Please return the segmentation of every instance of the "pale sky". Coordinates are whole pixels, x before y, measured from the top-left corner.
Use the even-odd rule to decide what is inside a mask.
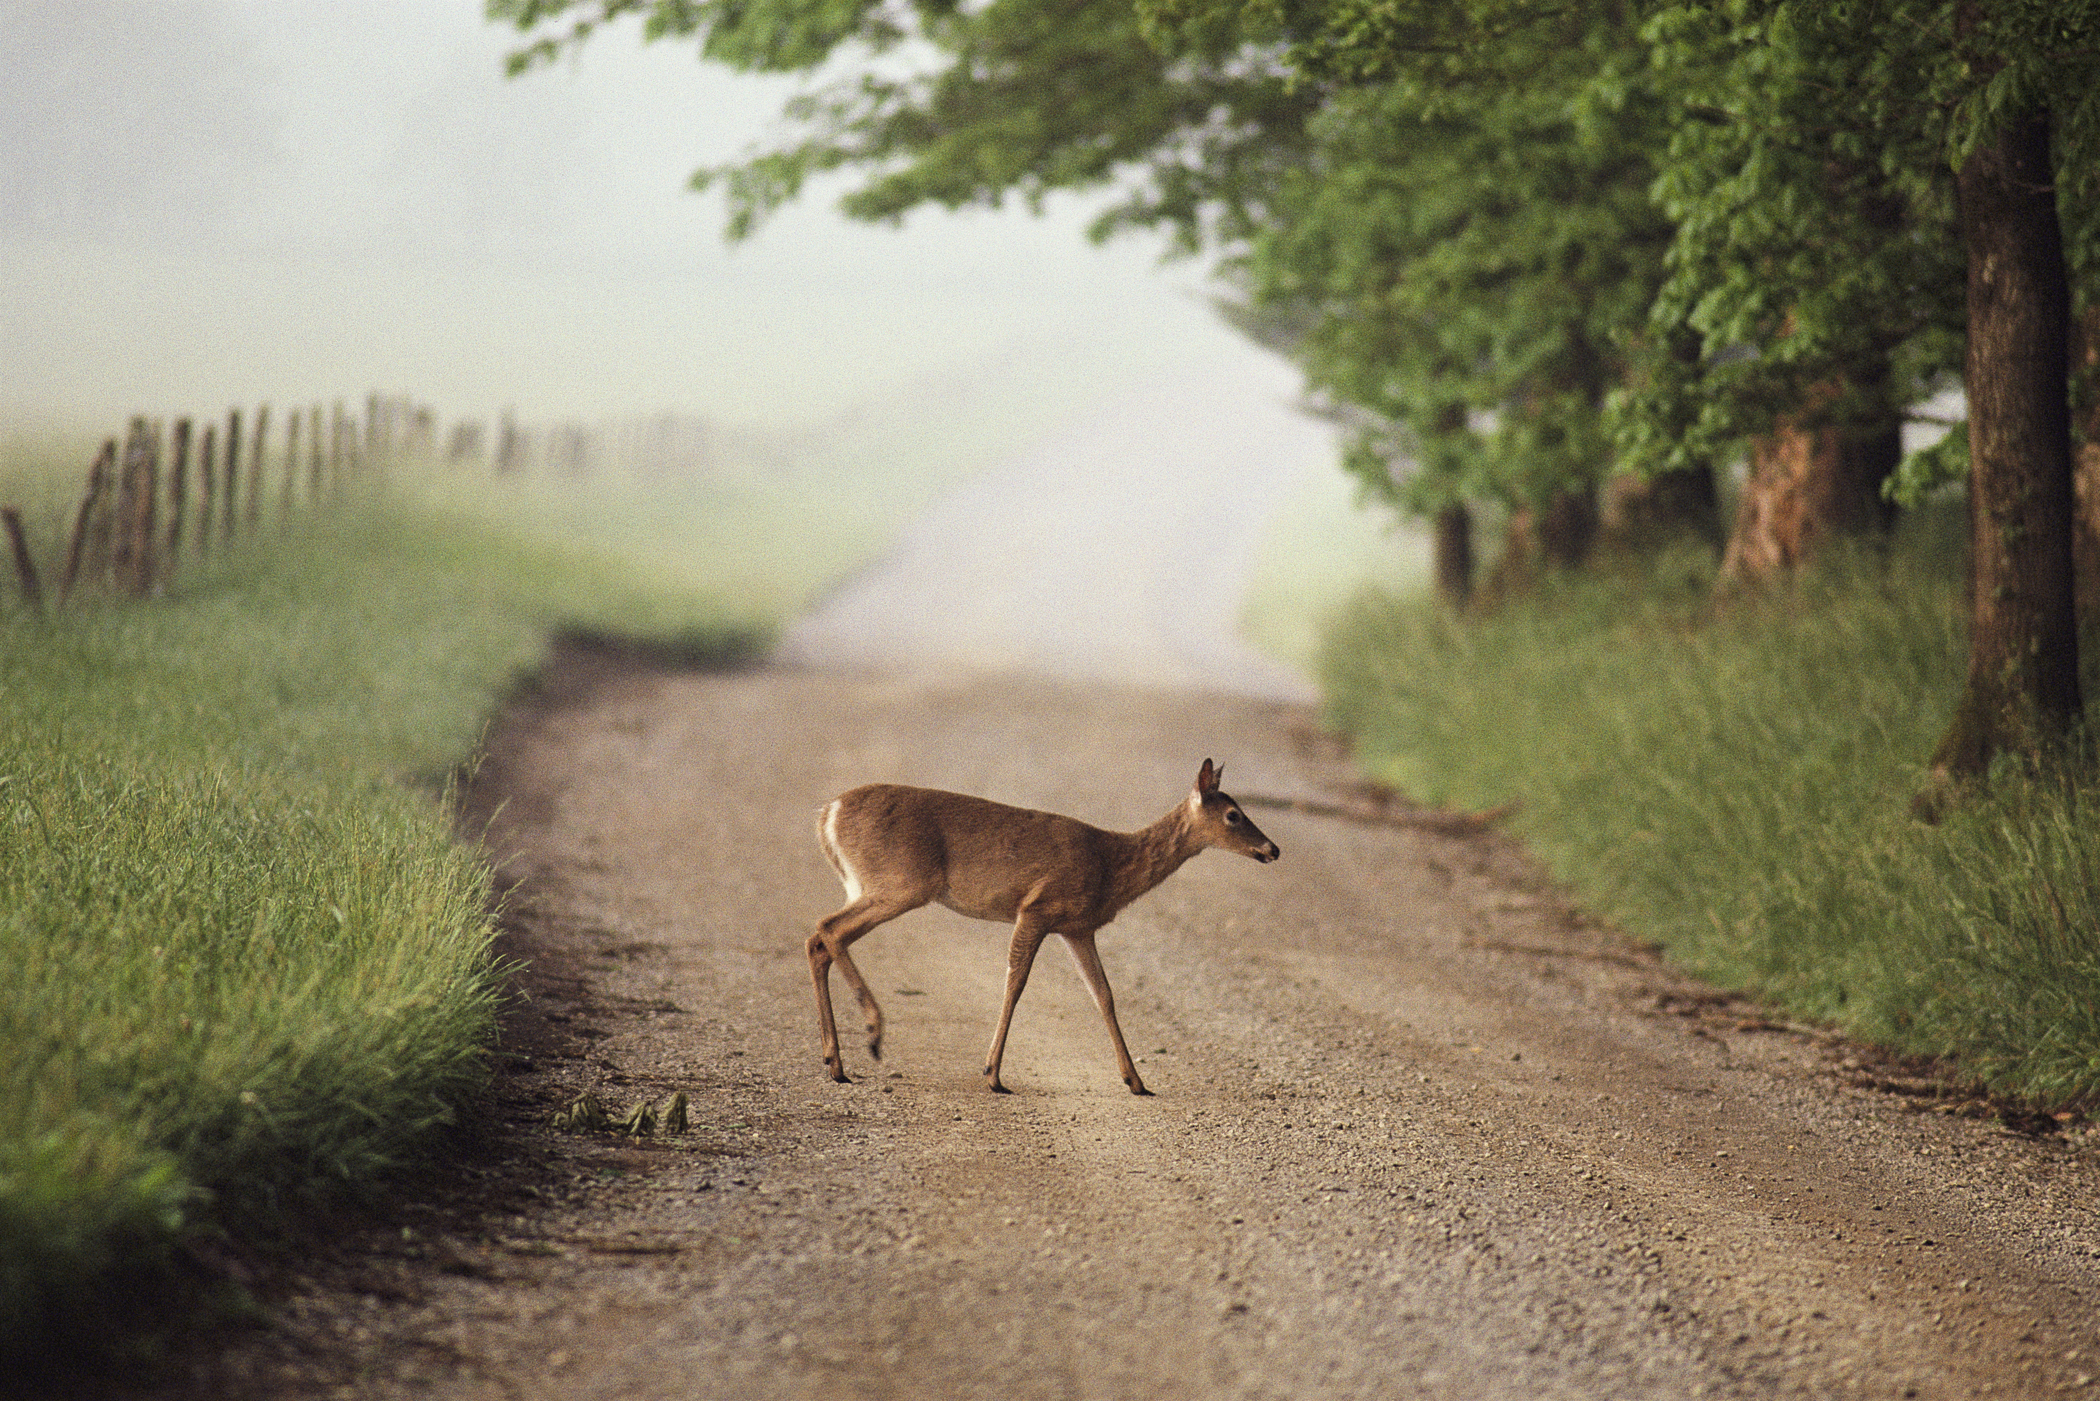
[[[1080,235],[1091,201],[1063,202],[1050,215],[924,212],[899,229],[849,224],[831,205],[837,189],[804,199],[740,248],[723,246],[721,199],[685,189],[689,172],[763,142],[792,83],[737,75],[700,63],[690,45],[643,46],[633,25],[602,30],[577,60],[506,80],[501,59],[517,36],[484,22],[476,0],[0,0],[0,106],[8,129],[0,170],[0,408],[11,418],[208,412],[225,405],[408,392],[454,416],[514,406],[531,418],[679,411],[757,423],[806,419],[996,358],[1004,374],[1086,371],[1137,379],[1261,357],[1203,307],[1197,269],[1158,269],[1153,244],[1088,245]]]

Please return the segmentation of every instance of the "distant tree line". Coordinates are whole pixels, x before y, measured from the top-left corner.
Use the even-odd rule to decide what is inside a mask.
[[[1972,652],[1966,695],[1932,761],[1952,777],[1982,773],[1999,753],[2042,754],[2079,727],[2078,615],[2100,616],[2100,0],[1050,0],[489,0],[489,15],[524,32],[513,72],[550,59],[630,14],[647,40],[689,39],[706,59],[751,72],[821,72],[827,82],[788,104],[789,140],[693,178],[725,190],[739,239],[822,172],[855,172],[843,209],[860,220],[1105,187],[1116,195],[1092,230],[1165,229],[1179,249],[1217,256],[1233,318],[1301,363],[1309,386],[1353,425],[1347,465],[1371,495],[1434,521],[1439,589],[1458,605],[1475,589],[1474,513],[1488,505],[1508,522],[1493,585],[1688,532],[1721,548],[1724,580],[1753,581],[1790,571],[1830,538],[1876,531],[1934,487],[1967,480],[1971,514]],[[1919,405],[1958,384],[1969,418],[1932,449],[1904,456],[1900,429]],[[1749,466],[1733,522],[1718,520],[1717,468]]]

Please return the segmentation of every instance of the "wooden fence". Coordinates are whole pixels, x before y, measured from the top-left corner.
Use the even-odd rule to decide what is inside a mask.
[[[285,414],[282,448],[271,444],[272,408],[263,404],[245,424],[241,409],[229,410],[223,424],[180,418],[169,428],[141,417],[133,418],[120,450],[117,438],[107,439],[92,462],[53,590],[47,591],[17,507],[0,507],[18,585],[31,608],[62,607],[86,589],[138,599],[160,590],[185,557],[193,558],[340,497],[355,484],[379,479],[390,462],[431,447],[436,417],[405,398],[368,396],[362,423],[337,400],[328,412],[318,403]]]

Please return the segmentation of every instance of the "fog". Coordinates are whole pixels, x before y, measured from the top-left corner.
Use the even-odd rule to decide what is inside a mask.
[[[853,224],[834,209],[845,183],[817,186],[742,246],[725,246],[721,199],[688,190],[690,172],[764,147],[795,84],[703,66],[690,44],[643,45],[635,25],[604,28],[578,56],[509,80],[502,60],[520,36],[484,23],[477,0],[408,0],[350,5],[312,0],[1,0],[0,101],[9,134],[0,163],[0,412],[16,430],[55,424],[101,436],[132,415],[215,414],[235,405],[359,402],[371,391],[432,406],[441,424],[593,425],[590,451],[679,431],[722,442],[851,440],[858,471],[929,484],[977,471],[990,486],[953,501],[903,547],[909,565],[873,572],[798,637],[805,656],[887,654],[1300,694],[1303,684],[1264,668],[1233,637],[1246,579],[1276,569],[1267,522],[1288,517],[1302,558],[1322,560],[1335,596],[1358,559],[1395,560],[1349,511],[1329,429],[1296,411],[1296,371],[1233,333],[1209,310],[1201,266],[1160,264],[1157,241],[1089,245],[1082,229],[1109,194],[1054,200],[1047,211],[921,212],[895,227]],[[960,462],[940,441],[982,443],[981,461]],[[584,444],[574,427],[518,440]],[[893,431],[874,445],[851,437],[872,421]]]
[[[510,404],[530,418],[676,412],[755,422],[809,418],[994,360],[1008,373],[1119,378],[1261,359],[1202,305],[1200,268],[1158,268],[1157,246],[1136,240],[1097,250],[1080,235],[1094,201],[1067,199],[1038,220],[1021,211],[921,214],[899,228],[853,225],[832,208],[840,185],[818,190],[739,248],[723,245],[721,200],[686,189],[690,172],[763,143],[793,82],[736,75],[700,62],[689,45],[643,45],[634,25],[604,29],[578,57],[512,80],[501,73],[516,33],[485,23],[476,0],[333,4],[312,0],[0,0],[10,42],[0,54],[0,102],[8,134],[0,170],[0,409],[14,418],[170,412],[244,402],[409,393],[452,415],[489,415]]]

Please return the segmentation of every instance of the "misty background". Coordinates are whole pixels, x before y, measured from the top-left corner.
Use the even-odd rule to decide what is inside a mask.
[[[685,189],[694,167],[733,158],[765,137],[794,81],[737,75],[700,62],[690,46],[641,44],[636,26],[611,26],[576,57],[512,81],[501,74],[516,33],[484,22],[477,0],[342,4],[220,0],[5,0],[0,105],[7,119],[0,235],[5,241],[5,396],[10,411],[108,411],[141,403],[334,396],[373,387],[418,395],[453,413],[489,413],[513,403],[545,416],[682,410],[748,419],[818,415],[937,373],[1015,354],[1108,356],[1115,372],[1259,358],[1202,306],[1200,268],[1156,268],[1158,248],[1136,240],[1096,250],[1080,237],[1086,205],[1061,200],[1040,220],[1016,210],[916,217],[902,228],[854,226],[831,209],[836,184],[790,209],[746,246],[724,247],[720,200]]]
[[[690,43],[642,44],[636,25],[608,26],[575,57],[509,80],[502,61],[519,36],[484,21],[477,0],[405,0],[349,6],[313,0],[1,0],[0,103],[9,133],[0,167],[0,408],[15,428],[51,423],[109,433],[126,416],[399,394],[433,405],[444,420],[689,424],[789,441],[853,434],[874,415],[888,425],[880,470],[909,475],[914,441],[939,441],[952,476],[959,433],[989,471],[1037,450],[1109,479],[1157,465],[1146,445],[1167,443],[1199,495],[1208,461],[1231,487],[1232,577],[1255,570],[1263,522],[1281,518],[1300,549],[1342,531],[1345,555],[1392,564],[1378,524],[1351,514],[1329,427],[1296,411],[1296,370],[1232,332],[1207,306],[1201,265],[1159,263],[1161,244],[1138,236],[1096,248],[1081,233],[1097,201],[1060,197],[1039,218],[1022,209],[915,214],[900,227],[855,225],[833,209],[841,183],[819,184],[742,246],[724,245],[720,198],[688,190],[690,172],[762,145],[800,79],[755,78],[701,63]]]

